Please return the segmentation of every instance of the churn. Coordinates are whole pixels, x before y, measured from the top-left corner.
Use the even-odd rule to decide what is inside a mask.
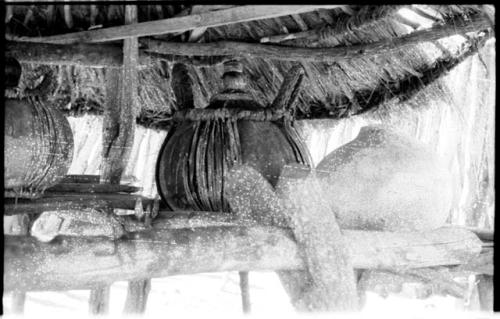
[[[223,90],[211,98],[209,105],[200,112],[198,117],[173,116],[177,120],[167,134],[157,162],[156,179],[159,194],[171,210],[230,211],[229,205],[224,196],[224,173],[237,163],[249,165],[258,170],[274,187],[284,165],[294,163],[304,164],[310,167],[310,155],[290,121],[283,118],[271,120],[265,116],[259,116],[267,108],[258,103],[246,89],[246,81],[241,63],[237,61],[229,61],[224,64]]]
[[[4,183],[5,190],[14,190],[18,193],[36,193],[59,182],[67,172],[71,163],[73,154],[73,136],[68,120],[57,109],[49,107],[34,97],[26,99],[5,99],[5,106]],[[18,76],[16,81],[7,83],[9,87],[17,86]],[[11,78],[17,77],[15,73]]]

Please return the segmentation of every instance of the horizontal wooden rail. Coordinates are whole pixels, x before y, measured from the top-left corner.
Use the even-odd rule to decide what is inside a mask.
[[[19,62],[52,65],[74,65],[90,67],[121,67],[123,62],[123,54],[121,46],[106,44],[78,44],[70,45],[7,41],[5,45],[5,56],[11,56],[16,58]],[[141,54],[139,60],[139,64],[151,64],[151,59],[147,55]]]
[[[100,193],[116,193],[120,192],[127,193],[132,193],[137,192],[142,190],[143,188],[129,185],[111,184],[85,183],[61,183],[51,187],[46,190],[46,192],[61,192]]]
[[[153,204],[153,200],[148,198],[137,195],[116,193],[71,193],[45,192],[42,198],[32,200],[26,199],[18,199],[8,198],[4,199],[4,215],[10,215],[26,213],[29,214],[38,214],[46,211],[50,211],[71,209],[75,210],[86,208],[102,208],[107,207],[130,210],[134,210],[136,206],[136,200],[139,199],[142,201],[143,207]]]
[[[402,37],[384,40],[374,43],[328,48],[302,48],[286,46],[227,41],[207,43],[186,43],[168,42],[150,39],[141,41],[146,47],[140,50],[138,65],[146,66],[151,64],[154,59],[165,59],[169,56],[178,56],[182,57],[191,56],[243,56],[281,60],[321,62],[387,53],[394,50],[399,50],[409,45],[413,45],[423,41],[433,41],[449,36],[486,29],[490,27],[489,21],[484,17],[476,17],[468,22],[455,25],[444,25],[411,33]],[[93,67],[120,67],[123,61],[121,47],[105,44],[79,44],[69,45],[34,43],[7,41],[5,55],[14,57],[22,62],[48,64],[58,64],[79,65]],[[191,60],[184,58],[183,62],[190,63]],[[196,64],[195,59],[191,63]]]
[[[59,290],[93,288],[118,281],[128,281],[182,274],[190,274],[206,272],[299,269],[303,267],[302,259],[290,232],[281,228],[262,226],[245,227],[235,226],[165,229],[165,221],[160,219],[153,224],[153,228],[148,231],[130,234],[125,238],[114,241],[101,238],[59,237],[49,243],[42,243],[32,237],[16,236],[5,236],[4,271],[4,290],[11,291]],[[355,269],[381,269],[392,270],[464,264],[477,257],[481,250],[481,241],[471,232],[465,229],[448,227],[426,232],[400,233],[343,230]]]

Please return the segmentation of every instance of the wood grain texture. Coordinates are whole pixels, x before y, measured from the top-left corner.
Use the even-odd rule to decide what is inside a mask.
[[[21,62],[54,65],[76,65],[94,67],[121,67],[123,60],[123,55],[122,50],[119,46],[104,44],[84,44],[80,43],[72,45],[50,44],[25,42],[7,41],[5,45],[5,56],[13,56]],[[141,56],[142,63],[146,63],[144,56]]]
[[[70,192],[93,193],[116,193],[120,192],[127,193],[132,193],[140,191],[142,187],[130,186],[132,185],[109,184],[83,183],[61,183],[46,189],[46,192]]]
[[[70,44],[84,42],[101,42],[118,40],[133,37],[147,36],[179,32],[208,27],[212,27],[275,17],[306,12],[315,10],[319,8],[336,8],[340,5],[301,5],[271,6],[261,5],[259,6],[240,6],[216,11],[173,18],[113,27],[45,37],[31,38],[20,38],[23,40],[36,42],[51,43]]]
[[[145,312],[149,293],[151,289],[151,279],[145,279],[143,280],[134,280],[128,282],[128,286],[127,295],[123,312],[124,315],[133,315],[142,314]]]
[[[89,314],[94,316],[97,315],[105,315],[109,312],[110,298],[110,285],[100,285],[90,291],[89,302]]]
[[[144,207],[153,204],[153,200],[137,195],[114,193],[116,194],[102,193],[96,193],[92,194],[86,193],[70,193],[48,192],[41,198],[32,200],[26,199],[20,199],[16,200],[11,198],[4,199],[4,214],[9,215],[20,214],[24,213],[29,214],[37,214],[45,211],[88,208],[102,208],[109,207],[132,210],[135,208],[136,200],[140,198]]]
[[[42,243],[31,237],[5,236],[4,291],[60,290],[93,288],[100,284],[110,284],[117,281],[125,281],[204,272],[266,270],[292,270],[303,269],[303,261],[290,231],[280,228],[265,226],[242,227],[236,226],[185,228],[165,231],[162,219],[153,221],[153,230],[132,234],[115,241],[99,238],[60,237],[49,243]],[[392,269],[428,267],[463,264],[476,257],[481,249],[481,242],[473,233],[461,228],[443,228],[432,231],[413,233],[391,233],[344,230],[344,237],[355,269]]]
[[[137,38],[130,37],[123,40],[123,66],[121,70],[108,70],[105,77],[111,81],[106,91],[106,98],[105,113],[103,121],[103,156],[100,184],[119,184],[123,173],[128,163],[134,140],[135,126],[135,119],[139,114],[140,108],[137,104],[138,84],[138,73],[137,68],[139,55],[138,42]],[[104,314],[108,311],[110,285],[106,285],[90,292],[97,295],[94,301],[91,296],[89,302],[91,314]],[[125,5],[125,25],[138,23],[138,12],[137,5]],[[141,203],[135,202],[139,206],[136,210],[142,212]],[[113,209],[109,208],[106,212],[113,214]],[[140,297],[132,295],[131,298]],[[141,300],[136,300],[138,304]]]
[[[345,236],[341,231],[331,206],[326,202],[317,179],[313,174],[303,178],[302,166],[298,170],[293,166],[285,166],[275,191],[284,204],[284,212],[291,222],[290,224],[306,265],[307,275],[298,277],[279,274],[282,281],[298,280],[295,284],[297,291],[290,293],[296,301],[295,305],[299,310],[318,311],[354,311],[358,309],[358,299],[352,259]]]
[[[428,29],[413,32],[403,36],[366,44],[328,48],[304,48],[285,46],[226,41],[207,43],[191,43],[169,42],[154,40],[143,40],[147,45],[146,51],[163,54],[209,56],[220,55],[227,55],[252,58],[265,58],[278,60],[320,62],[344,60],[387,54],[423,42],[431,42],[443,38],[459,34],[464,34],[468,32],[475,32],[490,28],[490,24],[487,18],[482,16],[477,16],[467,22],[454,24],[441,25]]]

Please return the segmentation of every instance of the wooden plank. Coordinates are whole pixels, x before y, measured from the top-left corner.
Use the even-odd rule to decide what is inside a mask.
[[[145,279],[143,280],[136,280],[128,282],[128,286],[127,295],[123,312],[124,314],[129,315],[133,314],[135,315],[144,313],[146,309],[147,301],[149,293],[151,289],[151,279]]]
[[[242,6],[221,10],[167,19],[132,24],[114,27],[79,32],[45,37],[28,37],[20,38],[20,40],[36,42],[50,43],[71,44],[83,42],[102,42],[119,40],[131,37],[138,37],[172,33],[191,30],[206,27],[213,27],[224,25],[276,17],[287,15],[313,11],[319,8],[332,8],[341,7],[338,5],[297,5],[277,6],[261,5],[259,6]]]
[[[104,184],[86,183],[82,184],[78,183],[61,183],[46,189],[46,192],[69,192],[92,193],[119,193],[117,192],[132,193],[137,192],[142,190],[143,188],[129,185],[111,184]]]
[[[99,183],[100,177],[100,175],[65,175],[61,181],[60,183],[79,183],[77,184],[86,183]]]
[[[4,199],[4,215],[12,215],[25,213],[28,214],[38,214],[46,211],[72,209],[76,210],[86,208],[99,208],[110,207],[130,210],[134,210],[136,201],[140,197],[144,206],[153,205],[153,200],[148,198],[142,197],[138,195],[97,193],[93,194],[83,193],[55,193],[47,193],[41,198],[32,200],[26,199],[18,199],[16,204],[16,199],[8,198]]]
[[[300,60],[312,62],[320,62],[346,60],[362,57],[367,57],[386,54],[409,47],[422,42],[430,42],[455,35],[484,30],[490,28],[489,20],[482,16],[477,16],[467,22],[454,24],[441,25],[428,29],[416,31],[404,36],[388,39],[372,43],[330,48],[305,48],[227,41],[207,43],[187,43],[169,42],[154,40],[143,40],[147,47],[144,51],[162,54],[208,56],[223,55],[253,58],[262,58],[291,61]]]
[[[62,237],[49,243],[42,243],[32,237],[5,236],[4,271],[4,290],[11,291],[88,289],[119,281],[141,280],[146,277],[153,278],[181,274],[189,274],[205,272],[265,270],[295,270],[303,268],[303,261],[290,231],[274,227],[264,226],[245,227],[233,226],[166,230],[157,227],[155,219],[152,230],[140,233],[131,234],[122,239],[114,241],[101,238]],[[443,228],[433,231],[413,233],[391,233],[344,230],[345,240],[351,253],[353,266],[357,269],[388,269],[392,270],[462,264],[478,255],[481,248],[480,240],[471,232],[460,228]]]

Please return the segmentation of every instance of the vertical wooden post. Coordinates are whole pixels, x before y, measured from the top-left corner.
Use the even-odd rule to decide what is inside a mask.
[[[248,314],[251,312],[250,294],[249,291],[249,272],[247,271],[241,271],[240,273],[239,271],[240,283],[240,288],[242,301],[242,305],[243,313]]]
[[[358,304],[357,280],[346,240],[340,230],[332,207],[325,201],[321,183],[309,168],[298,164],[284,166],[275,191],[262,175],[249,166],[236,164],[225,176],[226,186],[225,190],[230,206],[241,219],[250,218],[259,223],[267,223],[274,219],[273,224],[278,225],[285,222],[290,227],[301,251],[306,270],[289,270],[277,272],[295,308],[300,311],[355,311],[359,309]]]
[[[128,38],[124,39],[123,48],[124,55],[123,60],[123,69],[120,94],[121,94],[120,116],[121,126],[125,123],[124,131],[119,130],[119,137],[122,133],[124,138],[122,145],[127,148],[120,152],[121,158],[120,164],[116,165],[118,171],[109,180],[114,183],[118,178],[118,173],[122,174],[125,169],[132,145],[134,136],[135,124],[135,120],[139,113],[140,109],[136,102],[138,87],[138,76],[137,69],[139,52],[137,38]],[[129,282],[127,297],[123,312],[127,314],[137,314],[144,313],[151,284],[150,278],[145,280],[133,281]],[[125,24],[132,24],[138,22],[138,13],[136,5],[125,5]]]
[[[138,51],[138,43],[137,38],[128,38],[123,41],[123,68],[106,70],[106,97],[103,126],[103,159],[101,169],[101,183],[119,184],[127,164],[133,143],[136,117],[139,112],[136,101],[138,80],[137,73]],[[91,314],[106,314],[109,307],[109,285],[91,291],[90,310]],[[137,5],[125,5],[125,24],[137,23]]]
[[[145,311],[148,297],[151,287],[151,280],[149,279],[144,280],[130,281],[128,284],[128,290],[125,305],[123,312],[125,314],[143,314]]]
[[[28,214],[22,214],[14,216],[8,216],[11,220],[10,227],[7,227],[7,229],[4,229],[4,233],[10,235],[25,235],[29,234],[29,225],[30,219]],[[16,292],[18,291],[12,293],[12,314],[20,315],[24,313],[25,304],[26,296],[26,292],[22,291],[23,292]]]
[[[101,175],[101,182],[119,184],[123,172],[124,172],[133,143],[135,127],[135,119],[139,112],[139,107],[136,102],[138,79],[137,73],[138,51],[138,43],[136,38],[124,39],[123,48],[123,69],[110,69],[106,70],[106,106],[104,112],[103,135],[103,159]],[[126,23],[130,24],[137,20],[137,8],[133,5],[126,5]]]
[[[493,276],[487,275],[478,275],[476,277],[478,281],[478,290],[480,306],[481,311],[493,312]]]
[[[89,303],[89,314],[94,315],[104,315],[108,313],[109,309],[110,286],[106,285],[91,290],[90,294]]]
[[[26,292],[17,292],[17,291],[12,293],[12,314],[19,315],[25,314],[24,313],[25,304],[26,296]]]

